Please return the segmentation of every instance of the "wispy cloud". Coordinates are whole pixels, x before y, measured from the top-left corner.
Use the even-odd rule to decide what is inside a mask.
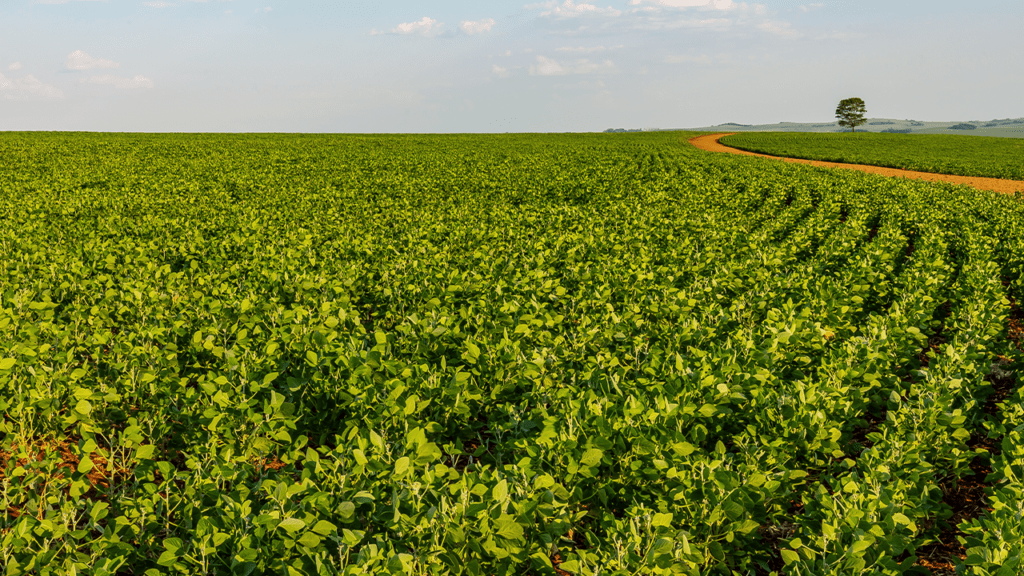
[[[562,75],[566,73],[565,68],[556,61],[542,56],[537,56],[537,64],[530,67],[530,73],[536,75],[552,76],[553,75]]]
[[[459,27],[462,32],[472,35],[488,32],[493,28],[496,23],[494,19],[489,18],[478,21],[464,21],[460,22]]]
[[[647,0],[647,3],[656,4],[664,6],[680,8],[687,7],[705,7],[723,10],[732,8],[734,4],[731,0]],[[630,5],[640,5],[645,0],[630,0]]]
[[[107,59],[94,58],[81,50],[78,50],[68,55],[66,65],[68,69],[75,70],[86,70],[96,68],[119,68],[120,64]]]
[[[799,8],[800,11],[805,13],[821,9],[825,6],[823,3],[810,3],[808,4],[800,5]]]
[[[622,14],[620,10],[610,7],[601,8],[593,4],[585,3],[577,3],[572,0],[565,0],[560,4],[556,1],[551,1],[527,5],[526,9],[533,10],[538,9],[545,10],[539,15],[545,17],[572,18],[587,15],[597,15],[618,16]]]
[[[176,4],[171,2],[159,1],[148,1],[143,3],[143,5],[154,8],[163,8],[176,6]]]
[[[14,62],[8,66],[8,70],[15,71],[19,70],[23,68],[23,65],[19,62]]]
[[[388,31],[371,30],[371,35],[389,34],[406,35],[420,35],[429,36],[436,35],[444,25],[433,18],[425,16],[418,21],[403,23]]]
[[[495,63],[492,67],[492,73],[499,77],[504,78],[509,76],[509,71],[507,67],[498,66]]]
[[[119,89],[131,89],[152,88],[155,86],[154,82],[150,79],[140,75],[136,75],[132,78],[127,78],[110,75],[103,75],[101,76],[93,76],[87,79],[82,79],[81,82],[85,83],[107,85],[111,85]]]
[[[605,36],[625,32],[644,32],[682,30],[714,30],[721,31],[736,26],[754,27],[766,19],[770,11],[763,4],[736,2],[732,0],[629,0],[630,9],[600,8],[594,4],[576,3],[570,0],[559,3],[554,1],[528,5],[527,9],[538,11],[538,17],[551,34],[580,37],[590,35]]]
[[[601,62],[592,62],[587,59],[581,59],[571,63],[561,63],[553,59],[538,55],[535,64],[530,66],[530,75],[549,76],[559,76],[573,74],[589,74],[614,70],[615,66],[613,62],[609,60]]]
[[[32,75],[28,75],[22,78],[9,79],[0,73],[0,97],[9,100],[20,100],[24,101],[35,100],[55,100],[64,98],[63,92],[55,86],[43,83]]]

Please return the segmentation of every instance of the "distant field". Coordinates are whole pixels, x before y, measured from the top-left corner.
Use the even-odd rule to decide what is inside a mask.
[[[1024,138],[1024,125],[1013,125],[1009,126],[985,127],[980,127],[971,132],[957,131],[941,128],[926,129],[915,132],[917,134],[940,134],[981,136],[1005,138]]]
[[[782,156],[818,160],[875,165],[937,173],[1024,180],[1024,140],[975,136],[943,135],[852,133],[835,134],[762,132],[738,134],[721,139],[722,143],[744,150]]]
[[[857,132],[886,133],[939,134],[985,136],[1007,138],[1024,138],[1024,118],[1012,118],[989,120],[947,121],[922,121],[907,119],[875,118],[867,118],[867,124],[859,128]],[[740,124],[732,122],[710,126],[688,128],[693,131],[766,132],[798,132],[827,133],[848,132],[838,125],[837,120],[823,123],[807,122],[803,123],[789,122],[782,122],[771,124]],[[975,127],[966,129],[955,129],[951,127],[967,125]]]

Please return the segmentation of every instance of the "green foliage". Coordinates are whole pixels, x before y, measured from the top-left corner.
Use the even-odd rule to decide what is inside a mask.
[[[851,129],[854,133],[857,126],[864,125],[867,121],[865,117],[866,111],[866,106],[864,101],[860,98],[855,97],[842,100],[837,107],[835,114],[840,126]]]
[[[4,134],[0,140],[0,491],[0,563],[7,574],[470,574],[771,574],[901,574],[952,514],[941,488],[968,475],[976,457],[993,462],[992,513],[962,526],[972,551],[962,570],[995,575],[1024,547],[1019,523],[1024,437],[1019,389],[994,416],[984,410],[992,371],[1012,380],[1020,355],[1006,340],[1007,317],[1022,294],[1024,208],[1015,198],[966,189],[699,152],[686,144],[687,134],[659,132],[615,135],[399,136]],[[973,439],[987,436],[1003,450],[990,456]]]
[[[837,162],[874,165],[936,173],[1024,180],[1024,139],[950,135],[909,135],[866,133],[848,134],[775,133],[748,133],[724,137],[722,143],[741,149],[773,155]]]

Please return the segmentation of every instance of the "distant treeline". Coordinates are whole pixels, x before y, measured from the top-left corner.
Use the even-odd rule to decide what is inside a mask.
[[[1019,118],[1017,119],[1012,119],[994,120],[983,125],[983,127],[992,127],[1009,125],[1024,124],[1024,118]]]

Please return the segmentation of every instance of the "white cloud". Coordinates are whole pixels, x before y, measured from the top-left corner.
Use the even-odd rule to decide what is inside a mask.
[[[41,4],[63,4],[67,3],[72,0],[36,0],[32,3]],[[97,1],[95,0],[76,0],[79,1]],[[103,0],[101,1],[107,1]]]
[[[15,71],[19,70],[23,68],[22,64],[19,62],[14,62],[8,66],[8,70]]]
[[[599,15],[620,16],[622,12],[611,7],[601,8],[593,4],[583,3],[576,3],[571,0],[566,0],[561,4],[555,1],[551,1],[528,5],[525,7],[528,9],[547,9],[539,15],[567,18],[589,15]]]
[[[152,80],[141,75],[137,75],[132,78],[126,78],[110,75],[104,75],[102,76],[93,76],[87,79],[82,79],[81,83],[100,84],[113,85],[116,89],[125,89],[153,88],[155,85]]]
[[[764,5],[730,0],[630,0],[631,9],[621,11],[611,8],[599,8],[593,4],[575,3],[571,0],[566,0],[561,3],[554,1],[526,6],[527,8],[542,10],[541,16],[547,16],[552,23],[569,22],[567,26],[557,29],[558,25],[553,23],[550,33],[568,36],[595,36],[605,37],[616,32],[643,32],[685,29],[724,29],[739,25],[749,26],[752,20],[760,21],[768,10]]]
[[[54,100],[64,98],[63,92],[54,86],[43,83],[31,75],[16,79],[9,79],[0,73],[0,97],[10,100]]]
[[[799,10],[805,13],[824,8],[824,3],[812,3],[799,6]]]
[[[147,2],[143,2],[143,5],[154,8],[159,8],[172,7],[177,5],[175,3],[160,1],[149,1]]]
[[[496,65],[492,65],[492,72],[499,77],[508,77],[509,73],[508,68],[499,66],[495,64]]]
[[[675,7],[708,7],[723,10],[731,8],[733,4],[732,0],[649,0],[650,2],[664,6]],[[630,0],[630,5],[637,5],[641,4],[642,0]]]
[[[725,30],[739,23],[735,18],[697,18],[681,17],[677,14],[670,14],[660,11],[632,15],[628,22],[624,22],[626,28],[636,31],[666,31],[683,29],[690,30],[700,29],[707,30]]]
[[[542,56],[537,56],[537,63],[535,66],[531,66],[530,71],[531,74],[548,76],[553,75],[562,75],[566,73],[565,69],[556,61]]]
[[[572,74],[587,74],[614,69],[614,63],[608,60],[600,63],[592,62],[587,59],[582,59],[570,64],[563,64],[553,59],[538,55],[536,63],[530,67],[530,74],[544,76],[558,76]]]
[[[389,31],[382,31],[372,30],[370,35],[391,34],[407,35],[414,34],[418,34],[428,36],[436,34],[443,25],[443,23],[439,23],[434,19],[424,16],[421,20],[414,22],[402,23]]]
[[[66,64],[68,69],[77,70],[84,70],[96,68],[117,68],[121,65],[110,60],[94,58],[85,53],[80,49],[68,55]]]
[[[495,20],[490,18],[489,18],[478,21],[464,21],[460,22],[459,28],[465,33],[470,35],[488,32],[492,29],[495,24]]]
[[[263,8],[259,8],[255,9],[256,14],[257,13],[268,13],[272,11],[274,9],[271,7],[265,7]]]

